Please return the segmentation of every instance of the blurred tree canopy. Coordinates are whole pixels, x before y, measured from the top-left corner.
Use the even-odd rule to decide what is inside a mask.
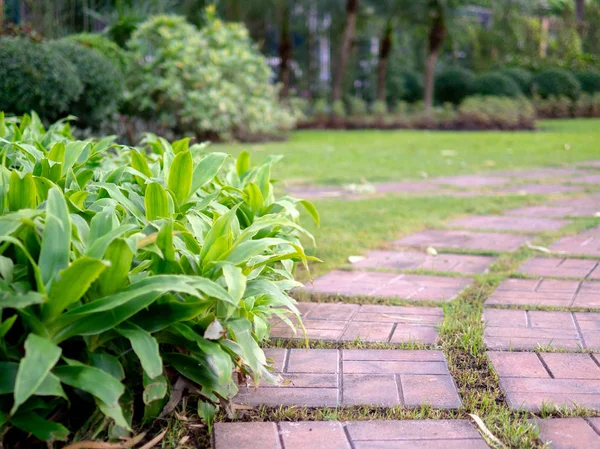
[[[0,0],[0,31],[4,34],[23,34],[55,38],[74,33],[87,32],[104,33],[123,47],[140,22],[155,14],[182,14],[194,25],[202,26],[206,6],[213,5],[224,20],[244,23],[273,68],[276,79],[284,84],[280,94],[285,97],[292,93],[309,98],[330,97],[337,99],[358,96],[368,101],[383,100],[402,89],[402,72],[416,72],[424,84],[426,105],[431,104],[434,74],[449,66],[459,66],[478,72],[517,66],[535,71],[551,66],[579,69],[599,68],[600,38],[600,0],[255,0]]]

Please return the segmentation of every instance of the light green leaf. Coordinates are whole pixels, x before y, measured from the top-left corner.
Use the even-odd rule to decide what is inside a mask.
[[[161,218],[169,218],[170,216],[169,205],[167,193],[163,187],[158,183],[154,182],[149,184],[146,186],[144,202],[145,202],[146,214],[146,218],[151,221]]]
[[[229,293],[237,304],[241,299],[243,297],[246,286],[246,277],[242,273],[242,269],[233,265],[227,264],[223,266],[223,275],[226,281],[228,288]]]
[[[37,189],[32,173],[26,173],[22,178],[17,170],[13,170],[11,173],[9,182],[8,199],[9,209],[12,211],[17,211],[21,209],[35,209],[37,202]]]
[[[238,155],[238,157],[236,163],[236,171],[238,175],[238,176],[242,177],[250,168],[250,160],[251,156],[249,152],[245,150]]]
[[[191,193],[194,193],[201,187],[212,180],[218,173],[225,161],[229,156],[224,153],[211,153],[203,158],[194,169],[193,174],[193,178],[191,190]]]
[[[191,153],[188,151],[181,152],[176,155],[170,168],[168,183],[168,189],[173,192],[178,203],[180,205],[186,202],[189,197],[192,185],[193,167],[193,161]]]

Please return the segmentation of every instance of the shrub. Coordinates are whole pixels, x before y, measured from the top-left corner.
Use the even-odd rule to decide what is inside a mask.
[[[571,117],[574,109],[576,109],[573,100],[565,96],[551,96],[547,98],[543,98],[536,96],[534,99],[534,105],[538,116],[542,118],[566,118]]]
[[[513,79],[499,72],[491,72],[477,76],[474,83],[474,93],[485,96],[517,97],[523,94],[522,93],[518,85]]]
[[[348,99],[349,112],[351,116],[362,116],[366,115],[368,111],[367,104],[362,98],[357,96],[353,96]]]
[[[534,95],[538,95],[542,98],[547,98],[551,96],[565,96],[575,100],[580,95],[581,86],[579,82],[572,73],[563,69],[549,69],[540,71],[533,77],[532,84],[532,91]]]
[[[422,77],[415,72],[408,70],[400,71],[400,75],[403,79],[403,86],[401,100],[410,103],[414,103],[423,100],[423,94],[424,96]]]
[[[73,141],[67,123],[58,123],[45,130],[36,114],[6,123],[0,113],[0,149],[6,157],[1,174],[6,181],[0,200],[0,222],[3,230],[2,263],[0,269],[0,330],[0,414],[4,432],[9,425],[45,441],[64,440],[79,427],[79,435],[117,438],[133,428],[132,415],[150,424],[164,407],[174,386],[198,389],[200,416],[209,422],[222,402],[231,399],[237,390],[235,377],[275,381],[259,343],[268,338],[270,319],[300,316],[288,291],[299,284],[292,279],[295,264],[308,262],[299,237],[313,238],[297,223],[301,205],[318,221],[318,216],[312,204],[289,197],[275,199],[270,174],[274,158],[259,167],[251,168],[248,152],[241,153],[234,165],[224,153],[201,154],[202,147],[189,147],[187,138],[172,144],[149,134],[145,149],[112,146],[112,139]]]
[[[531,84],[533,76],[529,70],[522,68],[517,67],[513,67],[502,70],[503,74],[511,78],[519,87],[522,93],[526,95],[530,93],[531,88]]]
[[[329,114],[329,105],[326,99],[320,98],[315,101],[312,106],[312,112],[315,118],[319,120],[323,120],[327,118]]]
[[[377,101],[373,103],[372,108],[372,113],[375,115],[379,117],[383,116],[387,114],[388,110],[386,102],[382,101]]]
[[[43,43],[35,43],[27,39],[19,38],[0,38],[0,109],[14,114],[21,114],[36,110],[43,119],[53,119],[59,117],[67,111],[71,103],[78,99],[84,88],[77,75],[76,68],[56,50]]]
[[[128,60],[126,52],[114,42],[103,35],[96,33],[81,33],[67,36],[65,40],[72,41],[85,47],[93,49],[97,51],[107,58],[111,60],[112,64],[122,72],[123,74],[127,72]]]
[[[77,100],[72,103],[70,111],[79,118],[84,125],[93,126],[117,111],[118,106],[123,94],[122,76],[116,67],[112,64],[111,60],[105,57],[94,49],[84,47],[72,42],[64,40],[50,42],[49,46],[60,53],[73,64],[77,71],[78,76],[83,86],[83,92]]]
[[[331,108],[332,116],[338,118],[345,118],[346,116],[346,112],[344,103],[340,100],[335,100],[337,101],[334,101]]]
[[[458,118],[461,127],[468,129],[515,129],[526,128],[530,129],[534,127],[535,113],[533,108],[530,102],[523,98],[513,99],[506,97],[478,96],[465,99],[458,109]]]
[[[287,131],[295,125],[295,119],[278,103],[278,89],[270,83],[272,73],[264,57],[252,42],[245,27],[240,24],[228,23],[209,17],[205,28],[198,30],[179,16],[154,16],[139,26],[128,43],[132,58],[128,80],[128,99],[140,115],[158,118],[166,125],[182,133],[192,133],[201,138],[209,137],[226,138],[262,135],[275,136]]]
[[[584,71],[574,72],[575,76],[580,83],[582,92],[593,94],[600,91],[600,71],[594,70],[586,70]]]
[[[438,75],[435,80],[435,98],[438,103],[444,103],[449,102],[455,104],[459,104],[464,98],[473,93],[473,86],[475,79],[475,75],[470,71],[466,69],[456,67],[447,69]]]

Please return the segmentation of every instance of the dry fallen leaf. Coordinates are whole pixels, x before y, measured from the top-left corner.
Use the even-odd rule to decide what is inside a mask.
[[[430,246],[426,249],[427,254],[428,254],[432,256],[437,256],[438,254],[438,253],[435,248],[434,248]]]
[[[349,256],[348,259],[349,262],[353,264],[357,263],[364,260],[366,258],[363,256]]]
[[[526,246],[530,249],[531,249],[546,253],[551,253],[552,251],[545,247],[532,245],[528,240],[526,243]]]

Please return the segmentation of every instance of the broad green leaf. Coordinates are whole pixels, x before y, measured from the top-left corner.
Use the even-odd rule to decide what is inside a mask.
[[[62,164],[64,163],[65,153],[65,148],[66,150],[65,143],[63,142],[58,142],[53,145],[49,153],[48,154],[48,159],[55,162]]]
[[[226,281],[228,288],[229,293],[237,304],[241,299],[243,297],[246,286],[246,277],[242,274],[242,270],[238,267],[229,264],[223,265],[223,275]]]
[[[149,377],[144,377],[144,385],[143,400],[146,405],[148,405],[155,401],[163,399],[167,395],[168,389],[168,385],[166,377],[161,375],[153,379],[147,378]]]
[[[13,170],[10,176],[8,195],[8,203],[10,211],[17,211],[21,209],[33,209],[36,207],[37,199],[37,189],[32,173],[26,173],[22,178],[16,170]]]
[[[141,209],[133,202],[124,195],[121,190],[117,185],[106,182],[107,183],[100,183],[94,184],[106,190],[111,198],[112,198],[122,205],[126,209],[139,220],[142,222],[146,222],[145,215]]]
[[[251,155],[248,151],[244,150],[238,156],[236,163],[236,171],[238,175],[238,176],[242,177],[250,168],[250,159]]]
[[[317,226],[320,226],[320,217],[318,211],[312,202],[305,200],[300,200],[299,202],[313,219]]]
[[[200,161],[193,171],[193,178],[191,190],[191,193],[194,193],[201,187],[212,180],[218,173],[225,161],[229,156],[224,153],[210,153]]]
[[[186,202],[189,197],[192,185],[193,167],[193,162],[191,153],[188,151],[181,152],[176,155],[170,168],[168,180],[168,189],[173,192],[178,203],[180,205]]]
[[[146,211],[146,218],[151,221],[161,218],[166,218],[170,217],[169,205],[167,193],[163,187],[158,183],[154,182],[146,185],[145,196],[144,200]]]
[[[66,144],[64,158],[64,164],[63,162],[61,173],[64,178],[70,169],[72,169],[75,164],[86,146],[89,145],[89,142],[81,141],[74,141]]]
[[[125,373],[123,367],[119,361],[118,358],[112,355],[105,352],[94,352],[90,354],[90,361],[93,366],[100,369],[105,372],[109,374],[115,378],[121,381],[125,379]]]
[[[59,189],[55,187],[48,192],[48,197],[46,209],[46,224],[42,236],[42,242],[40,254],[39,263],[42,279],[47,289],[58,273],[67,267],[69,262],[71,235],[71,222],[66,201]]]
[[[171,145],[174,153],[176,154],[189,151],[189,146],[190,138],[184,138],[173,142]]]
[[[33,412],[25,412],[27,413],[17,414],[10,419],[10,423],[19,429],[26,433],[30,433],[40,440],[49,442],[56,441],[63,441],[67,440],[69,434],[69,430],[61,424],[50,421]]]
[[[135,353],[139,359],[143,369],[152,380],[162,374],[162,361],[160,357],[158,344],[154,337],[143,329],[130,322],[124,322],[115,330],[129,340]]]
[[[143,174],[150,179],[152,177],[152,173],[150,169],[147,161],[144,155],[134,149],[130,150],[131,160],[131,167]],[[145,180],[137,175],[136,177],[136,182],[141,186],[145,185]]]
[[[101,273],[97,281],[99,291],[102,296],[106,296],[114,293],[125,286],[128,281],[129,274],[133,260],[134,254],[125,240],[119,238],[112,241],[108,247],[104,255],[104,260],[110,262],[110,266]]]
[[[260,189],[255,183],[251,182],[247,184],[246,190],[248,197],[248,203],[255,214],[259,214],[261,212],[265,205],[264,199]]]
[[[45,297],[40,293],[31,291],[26,293],[16,293],[12,292],[0,293],[0,310],[4,308],[24,309],[32,305],[37,304],[41,304],[45,301]]]
[[[50,289],[48,301],[44,304],[43,311],[44,320],[52,320],[72,304],[80,300],[87,291],[91,285],[107,267],[108,264],[98,259],[93,259],[85,256],[76,260],[67,268],[59,273],[57,280],[53,283]]]
[[[0,395],[14,393],[15,384],[16,382],[19,364],[14,362],[0,362]],[[49,372],[36,390],[34,394],[40,396],[55,396],[67,398],[58,378]]]
[[[14,402],[10,415],[14,415],[20,405],[24,403],[39,388],[50,371],[59,360],[62,350],[48,339],[30,333],[25,342],[25,355],[21,360],[18,369],[14,392]]]

